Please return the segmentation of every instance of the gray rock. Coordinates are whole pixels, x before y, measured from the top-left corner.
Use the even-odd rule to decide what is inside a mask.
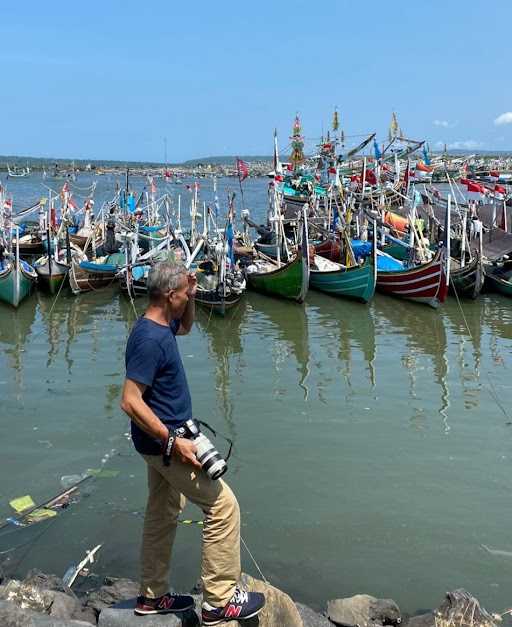
[[[231,627],[254,627],[258,625],[261,627],[303,627],[303,622],[298,610],[291,598],[285,593],[271,585],[249,576],[243,573],[241,583],[248,591],[261,592],[265,594],[266,602],[265,606],[258,616],[253,619],[246,620],[241,623],[237,621],[227,623]]]
[[[314,611],[314,610],[307,606],[296,602],[296,606],[303,622],[304,627],[332,627],[332,623],[323,615]]]
[[[141,617],[134,614],[133,610],[136,603],[136,597],[119,602],[113,606],[102,610],[99,616],[98,627],[198,627],[200,622],[195,611],[193,610],[178,614],[171,614],[150,616]]]
[[[139,585],[129,579],[115,578],[105,578],[106,585],[102,586],[99,590],[91,592],[84,606],[92,608],[99,614],[102,610],[112,606],[124,600],[133,598],[137,596],[139,591]]]
[[[431,612],[419,615],[410,617],[406,623],[406,627],[435,627],[436,622],[435,619],[435,615]]]
[[[0,586],[0,599],[13,603],[22,609],[30,609],[39,612],[49,613],[50,608],[53,602],[53,592],[41,589],[24,583],[17,580],[11,580],[4,586]]]
[[[61,578],[55,575],[43,573],[37,569],[31,569],[23,580],[24,585],[35,586],[42,589],[58,591],[60,592],[69,593],[70,589],[64,586]]]
[[[401,622],[400,610],[395,602],[389,599],[378,599],[369,595],[356,595],[349,598],[332,600],[328,602],[327,611],[327,615],[330,620],[336,624],[348,627],[358,626],[359,627],[370,627],[373,625],[395,625]]]
[[[35,612],[27,608],[23,609],[14,603],[8,601],[0,600],[0,625],[3,627],[90,627],[90,623],[74,620],[63,620],[43,614]]]
[[[90,607],[85,607],[79,606],[74,613],[71,618],[74,620],[78,620],[96,626],[98,618],[96,611]]]
[[[53,596],[53,600],[49,610],[49,615],[61,619],[72,619],[74,614],[78,611],[80,604],[76,599],[64,593],[56,591],[47,591]]]

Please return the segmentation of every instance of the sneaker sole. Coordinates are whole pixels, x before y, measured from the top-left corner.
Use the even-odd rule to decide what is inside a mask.
[[[143,616],[146,615],[158,615],[158,614],[162,615],[174,613],[181,613],[189,610],[193,608],[194,604],[187,606],[188,607],[178,609],[160,610],[141,610],[135,609],[134,614]]]
[[[217,619],[213,621],[208,621],[202,620],[202,625],[207,626],[211,626],[223,623],[224,622],[235,621],[243,621],[252,618],[257,615],[262,611],[263,607],[249,615],[242,617],[233,617]]]

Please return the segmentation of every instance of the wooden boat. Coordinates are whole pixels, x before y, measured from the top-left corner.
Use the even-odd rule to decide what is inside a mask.
[[[512,297],[512,262],[509,261],[501,265],[496,266],[492,265],[485,266],[485,280],[486,290],[497,292],[509,297]]]
[[[341,244],[339,238],[332,236],[322,241],[314,244],[315,252],[316,255],[319,255],[331,261],[335,262],[339,262],[341,258]]]
[[[70,286],[74,294],[84,292],[97,290],[110,285],[115,281],[118,272],[125,262],[125,255],[121,253],[116,253],[91,260],[85,260],[79,261],[74,259],[71,264],[69,276]]]
[[[37,279],[37,275],[34,269],[26,262],[17,257],[13,259],[4,259],[0,260],[0,301],[4,302],[14,307],[18,307],[22,300],[30,294]]]
[[[290,261],[284,263],[279,260],[276,261],[259,253],[259,257],[254,260],[244,269],[248,285],[254,290],[274,296],[292,300],[301,303],[305,300],[309,284],[308,232],[307,225],[307,216],[303,207],[301,222],[300,243],[297,247],[296,256]]]
[[[348,297],[365,303],[369,302],[375,293],[376,279],[375,265],[372,258],[367,258],[363,264],[349,267],[331,261],[315,254],[314,260],[310,268],[310,287],[317,290],[336,296]]]
[[[482,265],[481,258],[477,253],[470,262],[462,266],[459,260],[451,258],[450,263],[450,291],[460,297],[476,299],[482,290],[485,279],[485,274]]]
[[[300,246],[296,257],[292,261],[279,265],[269,258],[265,259],[259,258],[253,261],[246,269],[247,284],[253,289],[266,294],[296,301],[302,303],[305,299],[307,293],[309,280],[309,266],[307,256]]]
[[[431,261],[408,268],[393,270],[384,270],[381,263],[377,262],[377,289],[386,294],[403,298],[428,305],[435,309],[446,300],[448,288],[446,278],[444,249],[440,248]],[[378,260],[382,258],[383,253],[379,253]]]
[[[45,255],[34,261],[34,268],[37,274],[41,286],[52,294],[56,294],[59,290],[67,277],[69,268],[68,264],[55,260],[53,255]]]
[[[19,245],[20,255],[39,255],[43,254],[44,250],[44,244],[39,234],[35,232],[31,232],[20,236],[19,241]],[[13,247],[15,244],[17,240],[13,240]]]

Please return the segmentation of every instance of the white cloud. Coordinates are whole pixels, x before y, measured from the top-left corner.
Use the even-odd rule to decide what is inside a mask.
[[[455,141],[447,144],[448,149],[469,150],[473,150],[484,147],[484,144],[475,140],[466,140],[462,141],[458,140],[460,141]]]
[[[494,120],[494,124],[497,125],[511,124],[512,122],[512,112],[505,112],[500,115]]]
[[[434,146],[439,149],[443,149],[446,144],[447,149],[462,150],[473,150],[484,147],[484,143],[473,140],[460,140],[449,143],[446,143],[441,141],[437,141]]]
[[[433,121],[433,125],[438,127],[449,128],[453,128],[457,125],[458,121],[452,122],[450,122],[446,120],[441,120],[437,119]]]

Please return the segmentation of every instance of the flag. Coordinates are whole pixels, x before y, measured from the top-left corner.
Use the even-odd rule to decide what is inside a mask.
[[[431,162],[430,158],[427,151],[426,144],[424,144],[423,147],[423,151],[424,163],[428,166],[430,166]]]
[[[377,179],[373,170],[366,170],[365,181],[372,185],[376,185],[377,183]]]
[[[276,174],[280,174],[282,173],[282,169],[281,164],[279,159],[279,155],[277,137],[277,131],[275,128],[274,133],[274,152],[273,159],[274,173]]]
[[[470,192],[485,194],[486,190],[485,189],[482,185],[468,181],[467,186],[467,191]]]
[[[236,264],[235,263],[234,252],[233,240],[234,242],[234,234],[233,227],[232,223],[230,219],[226,228],[226,237],[228,245],[228,256],[232,265]]]
[[[425,164],[423,161],[418,161],[416,165],[416,170],[418,170],[422,172],[431,173],[433,170],[433,168],[426,165]]]
[[[240,180],[241,181],[245,180],[249,175],[249,168],[247,163],[237,157],[236,161],[237,173]]]
[[[339,118],[337,110],[335,109],[333,117],[332,128],[333,126],[333,131],[337,131],[339,127]]]
[[[382,155],[382,154],[376,141],[374,137],[373,144],[374,142],[374,147],[375,159],[377,160],[381,159]]]

